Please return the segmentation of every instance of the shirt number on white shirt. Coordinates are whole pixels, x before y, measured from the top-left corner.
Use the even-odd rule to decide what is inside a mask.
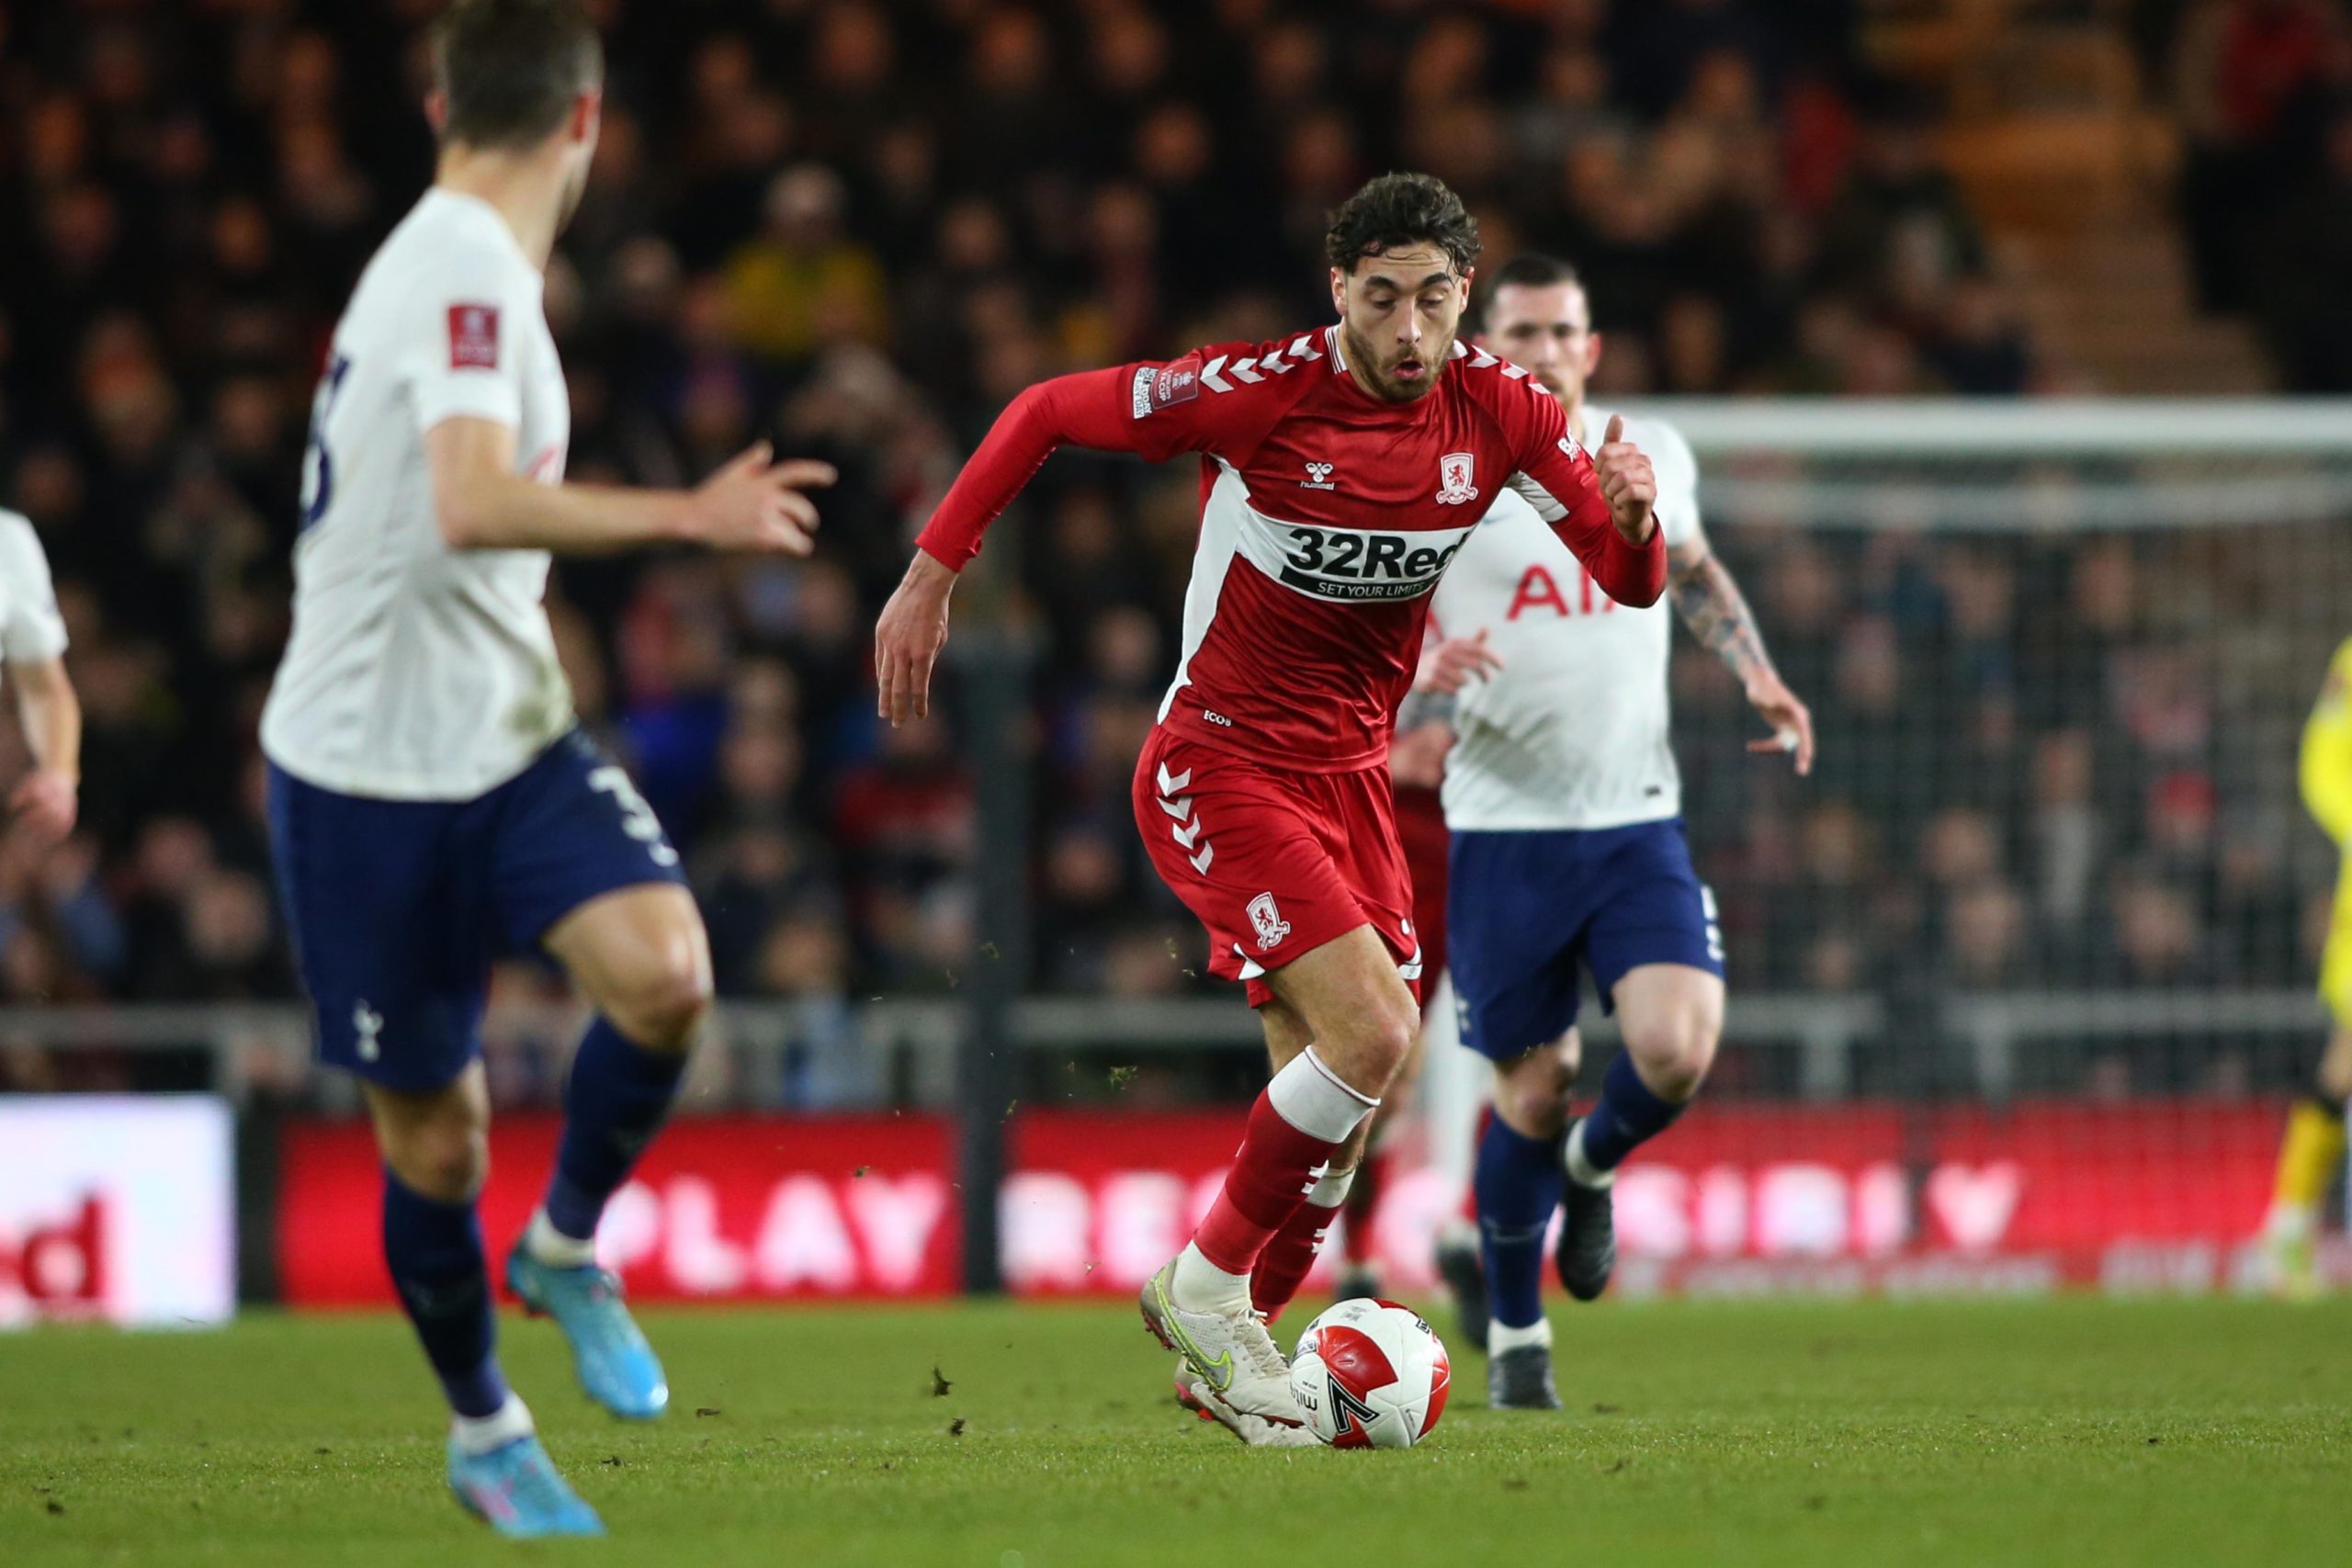
[[[316,391],[307,439],[301,496],[301,529],[306,530],[317,524],[326,512],[332,499],[334,486],[332,459],[325,443],[325,429],[335,398],[352,366],[347,355],[333,355]]]
[[[615,764],[594,769],[587,780],[592,791],[612,795],[622,815],[624,832],[648,846],[650,858],[658,864],[665,867],[677,865],[680,856],[665,840],[658,818],[625,771]]]

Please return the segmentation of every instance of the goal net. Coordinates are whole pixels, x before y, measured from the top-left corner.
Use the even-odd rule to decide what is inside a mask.
[[[1692,849],[1721,906],[1734,985],[1726,1043],[1702,1110],[1653,1146],[1618,1190],[1631,1289],[2036,1289],[2065,1280],[2121,1290],[2248,1287],[2285,1105],[2324,1043],[2327,1019],[2312,995],[2338,856],[2298,801],[2297,741],[2335,647],[2352,632],[2352,404],[2306,401],[1846,404],[1664,400],[1642,410],[1673,422],[1697,450],[1710,536],[1746,589],[1783,675],[1815,712],[1821,756],[1811,779],[1743,749],[1761,728],[1714,657],[1679,637],[1672,676]],[[1588,1084],[1611,1053],[1589,1051]]]

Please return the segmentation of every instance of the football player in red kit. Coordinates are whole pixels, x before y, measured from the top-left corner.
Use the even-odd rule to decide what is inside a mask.
[[[1203,523],[1182,620],[1182,658],[1135,775],[1136,816],[1158,871],[1209,931],[1212,973],[1242,982],[1262,1021],[1273,1069],[1220,1194],[1184,1250],[1143,1288],[1145,1321],[1183,1361],[1186,1393],[1250,1442],[1310,1442],[1265,1318],[1298,1289],[1357,1162],[1363,1126],[1418,1035],[1420,952],[1385,761],[1396,710],[1417,671],[1429,595],[1499,486],[1518,488],[1613,599],[1646,606],[1663,592],[1667,559],[1650,512],[1655,479],[1639,450],[1611,438],[1589,457],[1555,400],[1518,367],[1456,341],[1478,246],[1476,225],[1454,193],[1430,175],[1394,173],[1370,182],[1334,214],[1326,244],[1337,323],[1259,344],[1216,344],[1178,358],[1056,378],[1029,387],[1001,415],[920,536],[918,551],[876,629],[880,714],[895,724],[924,716],[956,575],[978,552],[984,531],[1057,446],[1199,459]]]

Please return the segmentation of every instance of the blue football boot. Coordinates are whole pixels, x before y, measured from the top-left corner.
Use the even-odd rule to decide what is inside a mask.
[[[589,1396],[620,1417],[643,1420],[661,1416],[669,1403],[669,1390],[662,1365],[626,1308],[620,1283],[613,1273],[594,1264],[572,1267],[552,1266],[533,1258],[520,1244],[507,1259],[506,1283],[532,1314],[553,1317],[573,1349],[577,1376]]]
[[[565,1483],[536,1435],[526,1435],[481,1454],[468,1454],[452,1438],[448,1450],[448,1482],[459,1504],[485,1521],[499,1534],[511,1539],[597,1536],[606,1533],[598,1515]]]

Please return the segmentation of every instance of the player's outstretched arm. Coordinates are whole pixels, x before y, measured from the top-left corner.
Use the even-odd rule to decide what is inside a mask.
[[[802,460],[775,462],[766,442],[756,443],[691,491],[659,491],[589,485],[540,483],[514,472],[515,433],[497,421],[459,415],[435,423],[424,439],[437,522],[444,540],[454,549],[537,549],[563,554],[603,554],[659,543],[694,543],[718,549],[808,556],[813,546],[817,510],[802,491],[831,485],[837,475],[830,464]]]
[[[1001,413],[922,531],[913,562],[876,623],[877,714],[894,726],[929,716],[929,682],[947,634],[948,604],[956,577],[978,554],[986,531],[1059,446],[1075,446],[1163,459],[1182,450],[1197,449],[1215,436],[1207,423],[1182,405],[1157,420],[1143,417],[1160,410],[1136,404],[1136,374],[1154,367],[1128,366],[1053,378],[1027,388]]]
[[[61,840],[74,829],[77,812],[82,712],[61,658],[11,662],[9,667],[20,723],[37,766],[14,787],[8,807],[52,841]]]
[[[1697,534],[1674,550],[1668,588],[1677,611],[1701,644],[1715,651],[1739,679],[1749,702],[1774,730],[1772,737],[1749,743],[1749,751],[1786,750],[1793,753],[1798,775],[1810,774],[1815,752],[1814,727],[1808,707],[1789,690],[1771,661],[1753,614],[1727,567],[1714,555],[1703,534]]]

